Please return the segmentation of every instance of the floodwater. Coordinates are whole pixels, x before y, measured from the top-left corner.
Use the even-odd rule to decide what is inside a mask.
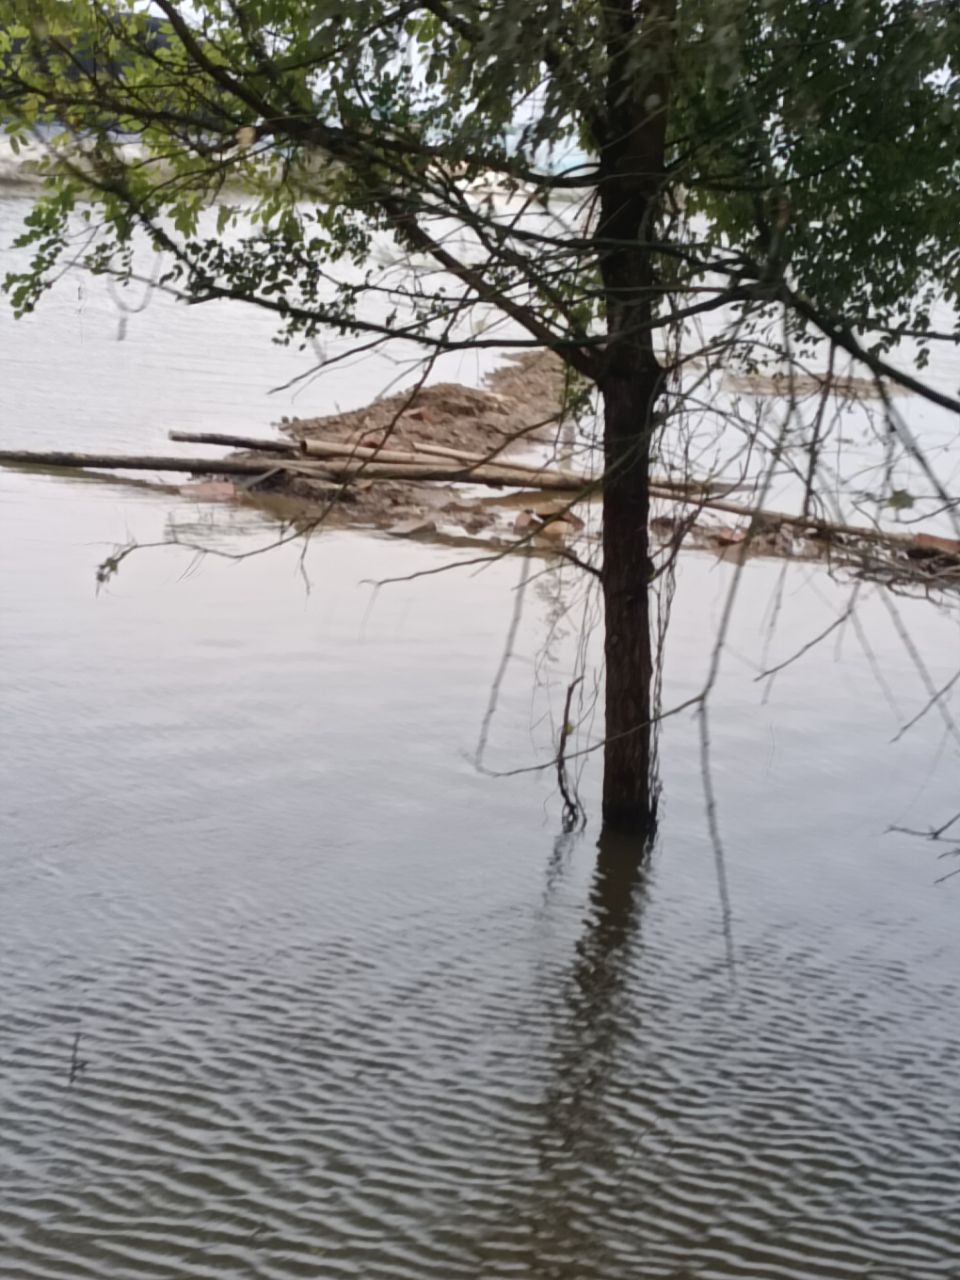
[[[582,757],[587,830],[565,838],[550,774],[489,777],[473,758],[516,601],[517,565],[433,575],[373,591],[368,580],[437,568],[451,558],[441,549],[341,531],[239,563],[157,548],[139,551],[98,596],[93,569],[114,545],[181,532],[233,553],[267,544],[273,531],[259,516],[108,481],[56,478],[0,470],[0,974],[0,1274],[15,1280],[328,1280],[626,1280],[960,1277],[960,936],[960,882],[941,846],[886,829],[943,822],[960,807],[956,732],[935,712],[890,741],[930,697],[897,627],[906,627],[935,686],[948,681],[958,656],[956,620],[904,601],[894,621],[880,597],[864,593],[859,637],[848,627],[778,676],[767,700],[754,677],[817,635],[848,599],[818,568],[748,564],[711,713],[711,755],[729,901],[722,898],[705,813],[696,723],[681,714],[663,728],[663,832],[642,870],[624,849],[597,849],[597,758]],[[70,284],[20,326],[0,311],[0,433],[5,444],[155,448],[171,425],[263,429],[272,416],[367,400],[384,370],[357,367],[292,399],[265,391],[308,366],[307,357],[269,346],[269,325],[245,311],[148,305],[119,336],[117,310],[103,288]],[[581,604],[574,574],[535,565],[483,758],[490,771],[514,770],[546,759],[574,661]],[[692,554],[681,567],[664,691],[671,706],[700,687],[732,569]],[[7,244],[17,205],[0,201],[0,233]],[[597,739],[601,726],[584,723],[578,745]]]

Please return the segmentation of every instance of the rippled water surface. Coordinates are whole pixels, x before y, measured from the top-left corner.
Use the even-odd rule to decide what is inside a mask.
[[[704,813],[697,734],[686,716],[669,721],[664,736],[665,823],[653,857],[639,870],[629,849],[597,848],[596,828],[564,838],[549,774],[489,778],[472,761],[513,608],[517,566],[425,578],[373,592],[366,580],[439,567],[450,553],[349,532],[315,539],[302,566],[295,548],[237,563],[143,550],[98,597],[92,570],[111,546],[179,529],[235,552],[270,538],[260,517],[117,484],[0,472],[0,1274],[16,1280],[293,1280],[300,1277],[428,1280],[871,1277],[878,1280],[960,1277],[958,889],[933,845],[885,829],[943,821],[960,806],[956,742],[933,715],[892,744],[897,722],[854,635],[783,672],[766,704],[757,683],[778,567],[750,564],[712,714],[712,752],[731,905],[726,931]],[[214,324],[157,304],[132,321],[122,344],[108,297],[62,295],[22,329],[0,314],[0,433],[6,442],[155,446],[170,425],[259,426],[292,407],[264,394],[304,361],[269,347],[259,321],[221,308]],[[573,660],[575,614],[555,628],[559,603],[576,604],[576,579],[553,568],[531,581],[486,752],[492,770],[516,769],[546,757]],[[665,697],[679,703],[699,686],[730,569],[690,555],[680,573]],[[796,568],[784,581],[769,665],[812,638],[846,600],[821,574]],[[874,656],[907,719],[928,697],[885,606],[869,598],[860,616]],[[905,603],[901,613],[936,683],[948,679],[958,652],[956,623]],[[600,782],[591,755],[580,784],[592,815]],[[331,398],[366,398],[345,376]]]

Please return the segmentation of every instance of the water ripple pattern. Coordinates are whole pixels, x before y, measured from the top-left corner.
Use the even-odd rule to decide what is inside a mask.
[[[622,1276],[927,1279],[960,1276],[957,989],[943,938],[873,891],[865,903],[829,902],[815,919],[786,903],[755,910],[743,877],[736,981],[725,967],[704,847],[669,829],[647,870],[595,852],[587,837],[550,870],[551,843],[526,792],[501,794],[497,821],[462,823],[478,800],[461,765],[435,759],[430,786],[436,809],[390,821],[413,772],[364,798],[324,788],[306,805],[296,767],[285,789],[270,775],[235,792],[213,771],[194,795],[188,775],[203,769],[190,744],[203,725],[183,723],[185,825],[169,825],[163,794],[141,801],[142,827],[29,851],[6,848],[2,938],[0,1257],[15,1280],[208,1280],[213,1277],[319,1278],[621,1280]],[[145,760],[141,780],[170,763]]]

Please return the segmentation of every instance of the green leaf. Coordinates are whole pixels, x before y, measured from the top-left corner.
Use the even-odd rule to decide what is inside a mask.
[[[894,489],[887,499],[886,504],[889,508],[897,511],[910,509],[915,506],[915,497],[905,490],[901,489]]]

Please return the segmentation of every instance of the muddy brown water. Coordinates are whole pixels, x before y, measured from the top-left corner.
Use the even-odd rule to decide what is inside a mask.
[[[0,1274],[16,1280],[326,1280],[723,1278],[932,1280],[960,1276],[958,880],[938,885],[937,847],[885,829],[941,821],[959,808],[957,747],[940,719],[929,716],[894,745],[896,722],[853,635],[785,671],[765,704],[754,674],[817,633],[846,598],[809,565],[788,572],[770,652],[763,648],[780,566],[749,564],[712,715],[713,759],[731,905],[726,932],[703,805],[695,724],[670,720],[663,738],[664,828],[645,870],[596,843],[597,757],[587,756],[580,787],[592,818],[582,835],[564,838],[549,776],[487,777],[472,761],[512,611],[518,566],[428,577],[373,593],[364,580],[437,567],[449,552],[339,530],[315,539],[307,555],[308,593],[293,548],[238,563],[143,550],[98,597],[92,569],[104,552],[131,536],[156,541],[172,528],[229,552],[263,545],[271,531],[260,516],[112,483],[0,471],[0,973]],[[12,444],[153,445],[169,426],[257,428],[291,408],[264,395],[296,362],[267,344],[259,319],[221,308],[213,321],[151,303],[119,343],[111,299],[90,289],[62,294],[20,329],[0,313],[0,432]],[[575,651],[578,580],[545,565],[529,590],[484,758],[492,769],[518,768],[547,756]],[[701,679],[732,568],[695,554],[682,563],[666,681],[667,703],[688,697]],[[865,600],[862,620],[904,717],[927,697],[881,601]],[[906,603],[902,609],[935,681],[946,681],[958,654],[956,623]],[[15,211],[0,201],[4,237]]]

